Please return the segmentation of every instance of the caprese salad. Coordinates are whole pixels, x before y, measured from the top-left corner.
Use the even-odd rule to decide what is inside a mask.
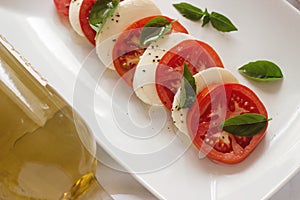
[[[192,139],[195,147],[211,159],[228,164],[238,163],[245,159],[255,148],[265,135],[268,122],[268,116],[266,108],[256,94],[246,86],[239,84],[237,78],[225,68],[217,52],[208,44],[188,34],[186,28],[176,20],[163,15],[152,0],[54,0],[58,12],[68,17],[71,25],[75,32],[84,37],[94,45],[98,56],[107,68],[115,70],[134,91],[137,96],[145,103],[154,106],[165,106],[170,112],[177,128]]]

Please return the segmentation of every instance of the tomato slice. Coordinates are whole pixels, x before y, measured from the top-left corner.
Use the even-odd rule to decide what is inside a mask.
[[[213,48],[207,44],[201,41],[195,40],[185,40],[172,48],[162,57],[158,65],[156,72],[156,87],[158,95],[162,103],[170,110],[171,110],[175,94],[180,86],[184,63],[186,63],[193,75],[200,71],[212,67],[224,67],[220,58]]]
[[[58,12],[63,15],[66,16],[70,15],[69,14],[69,5],[70,7],[71,0],[54,0],[54,3]]]
[[[209,87],[205,89],[197,95],[197,100],[189,110],[187,116],[187,125],[190,135],[193,140],[194,145],[208,157],[214,160],[225,163],[232,164],[240,162],[246,158],[251,153],[264,137],[266,129],[260,133],[252,137],[240,136],[235,136],[219,129],[218,127],[225,119],[245,113],[256,113],[261,114],[268,118],[268,115],[266,109],[263,104],[254,92],[247,87],[240,84],[226,84],[222,85],[217,85]]]
[[[89,23],[89,17],[92,6],[95,4],[96,0],[83,0],[80,10],[79,17],[81,27],[84,34],[87,39],[94,45],[95,45],[95,41],[96,31],[92,29]]]
[[[98,0],[83,0],[80,10],[79,17],[81,27],[84,34],[87,39],[94,45],[95,45],[95,41],[96,31],[90,27],[89,20],[90,12],[93,6],[96,2]],[[124,0],[120,0],[121,3]]]
[[[135,71],[135,69],[139,61],[140,57],[144,52],[146,48],[140,46],[140,35],[143,27],[152,19],[156,17],[163,17],[169,21],[174,21],[166,16],[151,16],[149,17],[143,18],[133,23],[124,30],[120,35],[115,43],[112,54],[114,66],[119,75],[125,80],[128,85],[132,87],[133,78]],[[177,21],[172,24],[172,31],[177,32],[188,33],[188,31]]]

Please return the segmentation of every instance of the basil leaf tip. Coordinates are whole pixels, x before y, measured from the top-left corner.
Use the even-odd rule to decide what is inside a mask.
[[[220,124],[219,128],[231,134],[238,136],[253,136],[262,132],[267,126],[268,121],[272,120],[271,119],[267,119],[264,115],[260,114],[252,113],[248,113],[240,115],[229,118],[222,123]]]
[[[92,5],[91,11],[89,17],[89,23],[92,29],[96,31],[96,38],[98,34],[103,27],[109,17],[113,16],[114,13],[116,9],[119,4],[120,0],[97,0],[93,6]]]
[[[244,65],[238,69],[241,74],[255,81],[265,82],[279,80],[283,78],[283,74],[279,66],[274,63],[270,61],[264,60],[260,60],[253,62],[248,62],[250,63]]]
[[[151,43],[156,41],[162,37],[170,31],[172,27],[172,23],[176,22],[174,21],[170,21],[163,17],[156,17],[152,19],[142,28],[142,29],[140,37],[140,45],[142,46],[146,46],[150,44]]]
[[[236,31],[238,30],[229,19],[225,16],[221,14],[216,12],[212,12],[210,15],[210,20],[213,27],[218,30],[222,32],[227,32]]]
[[[185,62],[184,64],[184,68],[181,82],[180,95],[179,99],[180,98],[178,107],[177,107],[179,111],[182,108],[187,108],[191,106],[195,102],[196,98],[196,86],[195,79],[192,74],[187,64]]]
[[[202,22],[202,27],[203,27],[211,21],[211,19],[210,15],[207,10],[208,9],[205,9],[204,14],[204,16]]]
[[[182,14],[181,15],[188,19],[192,20],[193,21],[197,21],[201,19],[204,13],[203,12],[201,9],[194,6],[190,4],[182,2],[183,3],[173,4],[173,5],[178,12]]]

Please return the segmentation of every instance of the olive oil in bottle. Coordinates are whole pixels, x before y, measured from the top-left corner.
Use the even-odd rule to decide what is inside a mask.
[[[8,43],[4,37],[0,35],[0,199],[16,200],[19,199],[47,199],[51,200],[64,199],[76,199],[85,195],[90,191],[101,189],[94,175],[96,168],[97,161],[95,158],[95,142],[88,128],[81,118],[73,110],[45,81],[34,73],[31,65]]]

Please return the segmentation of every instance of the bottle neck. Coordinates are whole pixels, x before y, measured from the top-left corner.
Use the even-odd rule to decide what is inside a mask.
[[[88,199],[91,200],[112,200],[112,198],[105,190],[100,184],[93,173],[89,173],[80,178],[72,187],[69,192],[65,192],[61,200],[69,200],[73,199],[84,200]]]

